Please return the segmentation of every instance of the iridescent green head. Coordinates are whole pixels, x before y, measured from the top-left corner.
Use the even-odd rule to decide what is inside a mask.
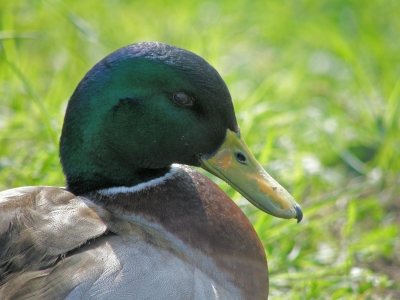
[[[200,166],[200,155],[214,153],[224,140],[227,128],[238,133],[238,128],[229,91],[217,71],[202,58],[188,51],[168,45],[156,43],[141,43],[128,46],[118,50],[102,60],[89,71],[80,83],[71,98],[66,113],[60,144],[60,155],[68,186],[72,191],[81,192],[93,189],[121,185],[129,186],[154,177],[174,163]]]

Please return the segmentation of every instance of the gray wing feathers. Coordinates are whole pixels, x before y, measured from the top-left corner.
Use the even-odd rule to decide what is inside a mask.
[[[25,187],[5,191],[0,193],[0,299],[30,299],[43,298],[47,293],[50,298],[58,297],[63,298],[69,290],[66,282],[57,278],[75,278],[78,270],[83,277],[89,271],[87,260],[93,259],[90,254],[74,256],[62,259],[67,253],[77,249],[88,241],[103,235],[109,229],[103,219],[110,218],[110,214],[105,210],[82,197],[78,197],[61,188],[49,187]],[[79,284],[70,280],[68,284]],[[82,272],[84,264],[86,270]]]

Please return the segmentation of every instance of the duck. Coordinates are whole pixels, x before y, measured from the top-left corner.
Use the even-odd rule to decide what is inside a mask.
[[[225,82],[216,70],[201,57],[189,51],[162,43],[144,42],[126,46],[115,51],[96,64],[81,80],[68,102],[60,139],[60,161],[66,180],[66,187],[30,186],[10,189],[0,193],[0,299],[267,299],[269,287],[268,266],[264,248],[249,220],[238,206],[210,179],[193,167],[199,167],[224,180],[261,211],[276,217],[301,221],[303,214],[300,207],[289,193],[263,169],[247,147],[237,122],[231,96]]]

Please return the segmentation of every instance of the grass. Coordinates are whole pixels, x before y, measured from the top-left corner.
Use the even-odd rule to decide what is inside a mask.
[[[212,2],[190,1],[110,1],[28,1],[4,0],[0,3],[0,189],[29,185],[64,185],[64,180],[58,158],[58,138],[67,101],[80,79],[102,57],[122,46],[139,41],[159,41],[179,46],[199,54],[217,68],[230,88],[242,133],[253,152],[264,167],[293,194],[304,209],[305,219],[298,225],[291,221],[277,219],[258,211],[222,181],[218,182],[230,196],[236,200],[252,221],[265,247],[270,267],[270,299],[400,299],[400,292],[400,171],[400,38],[399,0],[346,1],[342,0],[263,1],[225,0]]]

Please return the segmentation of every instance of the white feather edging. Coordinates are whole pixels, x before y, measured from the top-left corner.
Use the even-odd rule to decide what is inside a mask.
[[[108,189],[103,189],[96,191],[99,193],[106,196],[113,195],[121,193],[134,193],[143,190],[147,189],[147,188],[156,186],[160,184],[173,177],[180,169],[180,165],[174,163],[171,167],[170,171],[163,176],[149,181],[138,184],[134,186],[128,187],[124,186],[107,188]]]

